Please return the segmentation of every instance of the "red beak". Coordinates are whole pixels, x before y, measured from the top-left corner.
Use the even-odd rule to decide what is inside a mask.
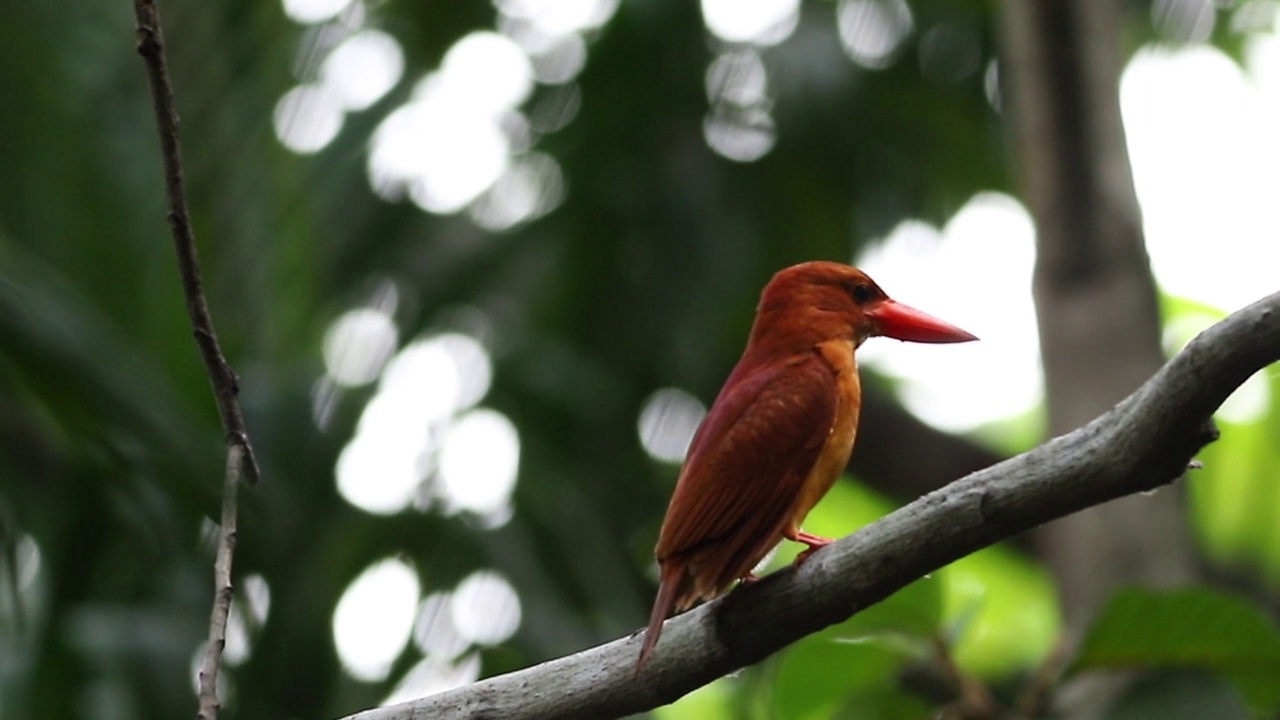
[[[953,343],[973,341],[979,339],[968,332],[920,311],[890,299],[885,299],[864,313],[875,322],[876,329],[872,334],[908,341],[926,343]]]

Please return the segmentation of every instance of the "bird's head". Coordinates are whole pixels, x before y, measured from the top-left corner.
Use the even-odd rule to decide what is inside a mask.
[[[763,290],[752,335],[752,342],[767,342],[771,345],[811,344],[832,339],[849,339],[859,346],[867,337],[884,336],[906,341],[929,343],[951,343],[977,340],[975,336],[950,324],[889,298],[885,292],[861,270],[841,263],[815,261],[792,266],[778,272]]]

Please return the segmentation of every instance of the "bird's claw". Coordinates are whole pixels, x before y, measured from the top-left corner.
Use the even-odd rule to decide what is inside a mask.
[[[807,545],[807,549],[800,553],[795,560],[793,565],[798,566],[802,564],[817,550],[833,542],[832,539],[814,535],[797,529],[789,532],[784,535],[787,539]]]
[[[824,545],[814,545],[801,552],[794,560],[793,565],[797,567],[801,566],[810,556]]]

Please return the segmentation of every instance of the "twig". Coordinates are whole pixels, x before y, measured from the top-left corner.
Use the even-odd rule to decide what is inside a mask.
[[[135,0],[137,51],[142,56],[147,73],[160,139],[169,211],[168,215],[188,313],[194,336],[212,386],[228,449],[221,515],[221,534],[215,561],[215,592],[208,639],[199,677],[199,719],[215,720],[219,710],[216,682],[225,640],[226,624],[232,598],[231,569],[235,542],[237,507],[236,500],[237,486],[242,475],[251,485],[258,480],[260,472],[247,432],[238,401],[238,379],[222,354],[213,326],[203,288],[194,235],[186,200],[179,139],[179,121],[167,70],[161,26],[155,0]]]
[[[933,642],[936,660],[943,675],[955,694],[955,698],[950,705],[950,712],[946,717],[954,717],[963,720],[991,720],[1001,717],[1002,709],[985,685],[965,673],[956,663],[949,646],[942,638],[934,638]]]
[[[522,720],[615,718],[660,706],[737,669],[756,662],[800,638],[845,619],[921,577],[972,552],[1078,510],[1130,494],[1156,489],[1181,477],[1191,457],[1218,435],[1209,418],[1223,400],[1255,371],[1280,359],[1280,292],[1239,311],[1204,332],[1133,394],[1087,426],[932,492],[875,523],[819,551],[798,568],[781,571],[669,621],[653,659],[636,678],[633,670],[641,639],[634,635],[538,665],[411,702],[356,713],[347,720],[484,719]]]
[[[209,636],[198,676],[199,711],[196,717],[201,720],[215,720],[218,714],[219,706],[217,691],[217,680],[222,654],[225,647],[226,628],[233,592],[231,576],[232,562],[236,542],[237,502],[237,492],[241,474],[243,452],[241,445],[233,444],[228,448],[223,494],[221,534],[216,553],[214,569],[215,585],[215,596],[211,611]]]
[[[1058,641],[1045,659],[1039,665],[1016,702],[1014,717],[1028,719],[1041,717],[1044,713],[1055,685],[1059,680],[1064,666],[1073,653],[1073,644],[1064,637]]]

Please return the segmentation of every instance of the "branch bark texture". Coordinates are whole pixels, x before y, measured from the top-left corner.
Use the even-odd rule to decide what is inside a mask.
[[[1060,517],[1123,496],[1156,489],[1181,477],[1194,455],[1217,436],[1210,417],[1223,400],[1250,375],[1280,358],[1280,296],[1279,292],[1236,313],[1204,332],[1133,394],[1088,425],[1023,454],[967,476],[921,498],[873,524],[817,552],[802,567],[783,570],[669,621],[652,660],[637,677],[633,671],[641,639],[637,634],[529,668],[410,702],[356,713],[344,720],[525,720],[615,718],[664,705],[717,678],[758,661],[806,635],[842,621],[928,573],[977,550]]]
[[[237,487],[242,476],[254,484],[260,475],[238,400],[238,379],[221,352],[207,304],[186,197],[179,138],[179,120],[169,79],[159,12],[155,0],[135,0],[137,50],[143,59],[146,70],[159,132],[171,231],[191,327],[213,389],[228,449],[224,478],[219,541],[216,553],[214,577],[215,588],[208,636],[198,678],[199,707],[197,717],[203,720],[215,720],[218,714],[217,677],[225,644],[226,626],[233,595],[231,576],[237,526]]]

